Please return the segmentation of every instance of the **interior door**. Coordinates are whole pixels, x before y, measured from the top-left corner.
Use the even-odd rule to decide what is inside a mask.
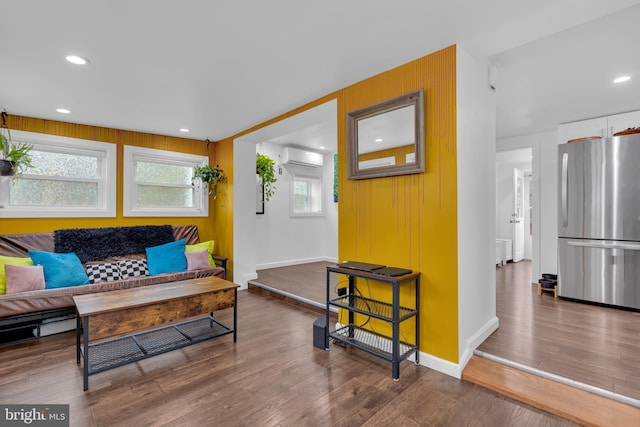
[[[524,172],[514,167],[514,179],[513,204],[514,210],[510,221],[512,225],[513,257],[513,262],[519,262],[524,258],[525,236],[524,205]]]

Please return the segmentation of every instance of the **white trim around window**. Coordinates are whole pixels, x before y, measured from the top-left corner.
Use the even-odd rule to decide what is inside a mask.
[[[33,145],[33,152],[57,154],[95,158],[95,174],[89,177],[79,178],[58,175],[26,170],[21,176],[11,177],[0,177],[0,218],[52,218],[75,217],[116,217],[116,144],[15,130],[10,133],[14,143],[20,142]],[[24,183],[28,182],[35,183],[45,181],[63,186],[69,184],[83,184],[95,186],[96,192],[95,204],[91,206],[84,205],[80,206],[60,205],[53,203],[47,205],[34,203],[12,203],[10,195],[12,188],[15,193],[20,187],[20,179]]]
[[[319,216],[324,216],[322,200],[323,198],[322,177],[318,176],[304,175],[293,173],[291,178],[290,191],[290,217]],[[298,189],[302,190],[299,194],[296,190],[296,184],[301,185]]]
[[[192,173],[194,166],[208,165],[208,158],[205,156],[124,145],[123,216],[128,217],[208,217],[208,204],[209,200],[206,187],[202,186],[198,179],[193,183],[169,183],[154,181],[139,182],[137,170],[138,162],[190,168]],[[165,190],[170,191],[186,191],[192,196],[189,203],[184,206],[144,206],[139,202],[138,191],[142,186],[154,187],[161,191]]]

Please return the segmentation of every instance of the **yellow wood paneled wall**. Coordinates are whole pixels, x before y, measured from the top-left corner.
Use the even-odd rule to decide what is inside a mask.
[[[421,272],[421,351],[454,363],[458,363],[457,222],[456,115],[456,47],[452,46],[343,89],[217,143],[218,157],[221,167],[231,172],[233,163],[233,140],[239,137],[335,98],[338,102],[338,151],[339,165],[345,165],[347,151],[346,113],[422,87],[425,94],[425,173],[405,176],[348,181],[346,167],[339,167],[339,259],[365,261],[410,268]],[[233,247],[232,221],[233,217],[233,184],[231,179],[226,189],[227,195],[216,202],[216,233],[221,246],[231,255]],[[359,285],[361,291],[374,297],[389,299],[388,288],[372,282]],[[405,292],[401,297],[404,304],[416,296]],[[414,330],[409,326],[400,331],[407,336]],[[374,330],[385,326],[370,322]]]
[[[212,145],[215,159],[217,164],[222,168],[226,176],[226,181],[218,185],[217,190],[217,195],[213,205],[213,233],[216,237],[216,252],[229,258],[227,265],[227,279],[232,281],[233,275],[233,167],[233,144],[228,142],[217,142]]]
[[[457,231],[456,106],[456,49],[452,46],[358,83],[345,89],[339,103],[339,119],[351,111],[424,87],[425,100],[425,173],[386,178],[351,181],[346,178],[346,168],[341,168],[339,176],[339,260],[353,259],[409,268],[421,272],[421,350],[437,357],[458,363]],[[388,294],[388,288],[373,282],[359,287],[374,298],[382,298]],[[346,120],[338,120],[339,159],[346,158]],[[413,296],[404,294],[401,298],[408,301]]]
[[[197,218],[191,217],[122,217],[123,197],[123,183],[121,178],[123,174],[123,145],[129,145],[202,155],[209,155],[211,163],[215,164],[215,155],[214,150],[210,149],[208,154],[205,141],[136,132],[28,117],[8,115],[8,124],[10,129],[112,143],[117,144],[117,200],[116,218],[24,218],[0,219],[0,233],[25,233],[48,232],[62,228],[104,227],[140,225],[155,225],[170,224],[174,225],[189,224],[194,224],[198,226],[201,240],[216,239],[213,225],[214,209],[210,207],[210,216]]]

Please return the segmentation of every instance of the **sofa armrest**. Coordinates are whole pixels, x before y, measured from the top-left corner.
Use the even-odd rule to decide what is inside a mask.
[[[226,272],[227,266],[227,262],[228,258],[223,256],[217,255],[212,255],[212,257],[216,265],[225,269]]]

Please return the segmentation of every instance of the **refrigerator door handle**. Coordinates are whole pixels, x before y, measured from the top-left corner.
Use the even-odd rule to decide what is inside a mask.
[[[568,227],[568,153],[562,153],[561,185],[561,209],[562,223],[563,227]]]
[[[569,241],[568,245],[572,246],[592,248],[607,249],[640,250],[640,243],[629,243],[607,242],[593,242],[573,241]]]

